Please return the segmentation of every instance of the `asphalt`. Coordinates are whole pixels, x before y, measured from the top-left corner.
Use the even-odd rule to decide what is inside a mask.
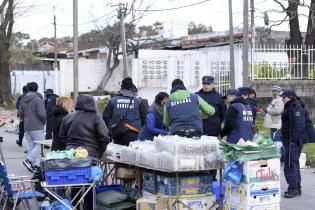
[[[289,199],[283,198],[283,194],[287,187],[283,172],[281,178],[281,191],[282,195],[281,200],[281,210],[315,210],[315,169],[301,169],[302,179],[302,195],[293,199]],[[4,141],[1,145],[7,166],[8,173],[13,174],[17,176],[25,175],[32,176],[22,164],[22,161],[26,158],[26,154],[22,153],[26,150],[26,143],[24,138],[22,147],[18,147],[15,142],[18,135],[5,132],[5,130],[9,128],[3,126],[0,130],[0,136],[4,137]],[[24,208],[19,208],[22,210]]]

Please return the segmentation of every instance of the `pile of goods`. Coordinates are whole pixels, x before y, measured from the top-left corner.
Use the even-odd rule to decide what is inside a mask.
[[[225,157],[230,161],[226,167],[224,177],[226,179],[225,204],[224,209],[229,210],[280,210],[280,166],[279,151],[278,149],[271,139],[264,137],[260,137],[257,142],[245,142],[241,140],[237,145],[222,143]]]
[[[140,141],[132,142],[129,147],[121,146],[113,144],[109,144],[106,153],[110,156],[114,156],[124,162],[136,165],[145,166],[154,169],[169,171],[205,170],[223,167],[222,158],[222,154],[219,147],[219,141],[216,137],[203,136],[198,140],[176,136],[160,136],[154,138],[154,141]]]

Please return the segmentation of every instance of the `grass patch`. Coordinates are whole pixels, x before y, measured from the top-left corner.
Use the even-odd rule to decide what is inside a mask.
[[[303,148],[303,152],[305,153],[307,158],[306,165],[311,167],[315,167],[315,143],[307,143],[309,144],[305,144]]]
[[[5,110],[9,111],[13,111],[16,110],[16,106],[15,103],[11,103],[6,106],[0,105],[0,107],[4,109]]]

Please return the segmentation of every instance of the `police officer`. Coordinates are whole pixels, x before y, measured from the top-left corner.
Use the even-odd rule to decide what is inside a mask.
[[[138,134],[145,122],[147,110],[145,103],[140,99],[136,97],[135,92],[135,86],[133,83],[131,78],[128,77],[122,80],[121,89],[119,95],[111,99],[105,109],[103,113],[103,118],[111,133],[113,139],[116,144],[124,145],[128,146],[131,141],[136,141]]]
[[[222,139],[222,137],[227,136],[227,142],[236,144],[241,138],[245,140],[253,140],[253,118],[251,108],[246,102],[244,98],[239,96],[239,91],[236,89],[229,89],[224,97],[226,98],[229,104],[225,117],[224,123],[224,127],[220,135]]]
[[[59,96],[55,94],[54,93],[52,89],[48,89],[44,92],[45,94],[45,106],[47,122],[46,125],[46,134],[45,139],[52,139],[53,123],[53,117],[52,112],[56,104],[57,99]]]
[[[221,130],[221,123],[223,122],[225,113],[227,109],[221,94],[216,91],[214,84],[214,77],[210,76],[206,76],[202,77],[202,89],[195,93],[198,95],[202,98],[215,109],[215,114],[211,116],[209,116],[205,119],[203,119],[203,127],[204,135],[213,136],[219,137]]]
[[[285,198],[292,198],[301,195],[301,180],[299,160],[303,145],[307,141],[306,126],[305,121],[306,123],[306,110],[297,99],[295,91],[291,90],[285,90],[280,96],[283,98],[284,110],[281,117],[282,121],[281,131],[282,137],[282,141],[284,149],[284,172],[286,180],[288,184],[288,191],[284,195]]]
[[[252,112],[253,118],[253,125],[255,124],[256,116],[256,106],[257,108],[256,99],[256,93],[253,88],[247,87],[242,87],[238,88],[240,95],[246,102],[250,107]]]
[[[184,85],[183,81],[179,79],[175,79],[172,83],[172,87],[171,94],[169,99],[166,103],[164,110],[164,115],[163,122],[166,127],[170,126],[171,135],[185,136],[189,138],[194,137],[199,137],[203,134],[202,118],[201,120],[200,109],[204,114],[209,115],[215,115],[215,109],[205,101],[199,96],[195,94],[189,92]]]

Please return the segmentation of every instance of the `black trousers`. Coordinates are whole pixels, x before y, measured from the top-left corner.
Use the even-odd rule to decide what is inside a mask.
[[[47,118],[46,129],[46,134],[45,139],[52,139],[53,125],[53,119],[51,118]]]
[[[25,131],[24,128],[24,121],[20,121],[19,126],[19,132],[18,137],[19,135],[18,140],[21,142],[21,144],[24,136]]]

